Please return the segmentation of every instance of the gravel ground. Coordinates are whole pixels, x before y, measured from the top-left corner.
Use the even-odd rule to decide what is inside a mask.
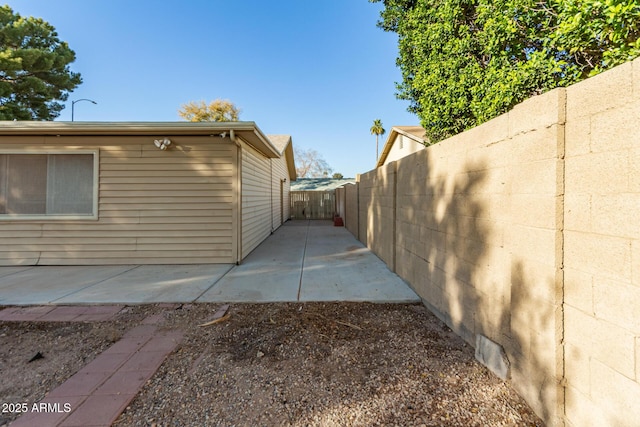
[[[231,304],[224,321],[207,326],[197,326],[211,319],[220,304],[199,304],[170,307],[156,305],[129,307],[113,321],[96,323],[0,323],[0,367],[3,380],[0,386],[0,402],[36,402],[150,314],[163,313],[160,328],[185,332],[183,343],[167,359],[116,422],[115,426],[418,426],[543,426],[542,422],[508,384],[500,380],[475,361],[473,350],[420,304],[377,304],[337,303]],[[1,413],[0,426],[16,418],[16,414]],[[38,352],[45,356],[41,359],[26,362]]]

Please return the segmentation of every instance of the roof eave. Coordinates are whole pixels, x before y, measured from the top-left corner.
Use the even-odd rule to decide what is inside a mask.
[[[136,122],[52,122],[27,121],[9,121],[0,123],[0,135],[92,135],[96,134],[121,135],[147,135],[168,132],[175,134],[205,134],[209,132],[217,132],[231,129],[238,130],[248,130],[258,128],[254,122]]]
[[[117,136],[150,135],[156,136],[195,135],[216,135],[233,130],[235,134],[269,158],[279,158],[280,154],[254,122],[120,122],[48,122],[26,121],[9,121],[0,123],[0,136],[92,136],[96,135]]]

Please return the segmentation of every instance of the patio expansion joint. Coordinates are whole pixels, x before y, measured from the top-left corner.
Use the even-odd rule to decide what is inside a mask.
[[[231,264],[227,270],[227,271],[222,274],[215,280],[204,290],[196,297],[191,301],[191,303],[195,303],[206,293],[216,286],[225,276],[238,267],[236,264]]]
[[[75,290],[59,297],[49,302],[50,303],[54,303],[70,296],[95,286],[119,276],[127,273],[141,267],[141,265],[133,265],[132,267],[126,270],[120,272],[98,281],[90,284],[81,288]]]
[[[17,267],[24,268],[24,270],[20,270],[16,271],[15,272],[0,276],[0,278],[3,278],[8,277],[28,271],[33,269],[37,267],[33,265],[31,266],[21,266],[17,265],[19,266],[14,266]]]
[[[304,250],[303,248],[302,260],[301,264],[299,281],[298,286],[297,297],[297,301],[300,301],[300,297],[301,293],[303,276],[304,270],[304,266],[306,258],[306,254],[308,241],[310,229],[310,221],[307,222],[305,237]]]

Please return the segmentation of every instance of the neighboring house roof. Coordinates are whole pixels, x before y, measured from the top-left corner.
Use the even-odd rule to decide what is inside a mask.
[[[424,145],[428,140],[425,129],[420,126],[393,126],[383,148],[382,152],[375,167],[383,166],[398,136],[401,135],[405,136],[419,143]]]
[[[118,122],[62,122],[22,121],[0,121],[0,136],[5,135],[150,135],[158,137],[169,135],[191,135],[230,136],[232,130],[237,138],[238,137],[269,158],[280,158],[281,154],[266,135],[260,130],[254,122]]]
[[[281,155],[286,154],[288,172],[290,177],[291,181],[295,181],[297,178],[297,174],[295,166],[294,151],[292,145],[292,139],[290,135],[268,135],[269,139]]]
[[[322,178],[298,178],[296,182],[291,184],[290,191],[331,191],[346,184],[355,183],[355,179],[344,179]]]

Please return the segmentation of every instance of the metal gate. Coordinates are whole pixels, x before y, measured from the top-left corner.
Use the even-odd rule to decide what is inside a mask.
[[[290,191],[291,211],[291,215],[292,219],[325,219],[332,220],[336,211],[335,202],[335,191],[329,191],[325,192],[321,191]]]

